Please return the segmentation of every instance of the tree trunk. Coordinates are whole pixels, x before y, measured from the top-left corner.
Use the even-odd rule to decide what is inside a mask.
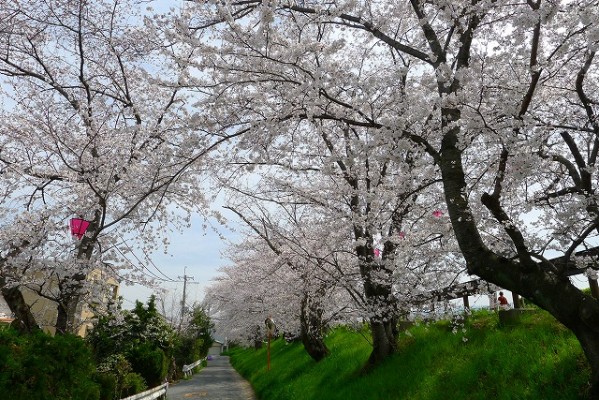
[[[397,336],[398,332],[396,326],[397,322],[396,318],[390,321],[383,321],[379,319],[371,319],[370,324],[373,343],[373,349],[370,355],[364,370],[366,372],[379,365],[389,356],[393,354],[397,351]]]
[[[599,399],[599,341],[597,337],[597,333],[583,328],[580,332],[574,332],[579,341],[580,342],[586,357],[591,367],[591,387],[589,397],[591,400],[595,400]]]
[[[322,317],[324,312],[318,292],[315,297],[309,292],[305,290],[301,303],[301,308],[300,319],[301,329],[300,333],[302,342],[307,353],[317,362],[324,358],[329,354],[329,350],[324,342],[323,332],[324,328]]]
[[[81,292],[83,286],[83,282],[86,278],[86,274],[76,274],[76,275],[69,277],[66,282],[60,284],[60,298],[58,302],[57,312],[56,329],[56,334],[65,334],[69,333],[76,334],[80,323],[79,319],[81,314],[80,309],[82,298]]]
[[[396,352],[397,348],[397,338],[398,332],[397,328],[398,314],[397,300],[392,292],[392,282],[391,271],[385,268],[384,263],[373,259],[365,245],[358,249],[358,254],[363,261],[360,267],[361,275],[364,281],[364,291],[368,306],[368,310],[371,315],[369,319],[372,337],[372,341],[373,349],[364,370],[367,372],[378,365],[386,358]]]
[[[59,283],[60,291],[60,298],[58,303],[56,329],[57,334],[62,334],[71,333],[76,334],[80,324],[81,310],[82,302],[84,298],[82,291],[84,284],[90,271],[88,263],[92,256],[96,240],[97,234],[91,237],[84,236],[81,240],[77,253],[77,261],[83,262],[80,266],[80,271],[71,276],[67,277]],[[97,231],[97,222],[100,217],[97,211],[95,217],[90,224],[87,231],[88,233]]]
[[[31,333],[39,329],[39,326],[31,312],[30,306],[26,303],[22,293],[18,286],[7,287],[7,280],[6,276],[0,276],[0,291],[11,311],[14,315],[15,319],[11,325],[19,331],[23,333]],[[0,268],[5,269],[10,259],[18,256],[25,249],[31,245],[29,241],[23,240],[9,249],[5,257],[0,257]]]
[[[518,309],[522,308],[522,304],[521,299],[518,293],[512,292],[513,303],[513,307],[516,309]]]
[[[30,309],[29,305],[26,304],[22,293],[19,287],[15,286],[9,288],[3,287],[1,291],[3,297],[14,315],[15,320],[10,324],[21,333],[32,333],[40,329]]]
[[[599,299],[599,285],[597,279],[589,277],[588,280],[591,293],[591,294],[595,299]]]
[[[546,265],[533,261],[524,245],[519,247],[517,260],[508,259],[498,255],[487,248],[480,235],[475,218],[471,211],[468,201],[464,172],[457,137],[456,128],[450,130],[444,136],[439,164],[441,169],[446,200],[452,226],[462,253],[466,261],[469,273],[477,275],[487,281],[523,296],[547,311],[574,333],[579,340],[592,369],[591,398],[599,400],[599,301],[590,296],[584,294],[570,282],[569,278],[559,274],[554,265]],[[482,202],[496,215],[502,211],[498,198],[483,194]],[[444,110],[444,120],[449,122],[459,120],[459,112],[455,110]],[[510,235],[517,246],[523,243],[517,232],[511,231]]]
[[[259,325],[256,325],[255,328],[252,339],[254,344],[254,348],[257,350],[262,348],[263,342],[263,335],[261,329]]]

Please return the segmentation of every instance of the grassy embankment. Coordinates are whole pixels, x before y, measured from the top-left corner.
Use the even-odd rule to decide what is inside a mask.
[[[366,375],[359,374],[371,350],[367,335],[343,328],[337,328],[327,336],[326,342],[332,354],[319,363],[312,362],[300,343],[287,344],[281,339],[274,341],[271,348],[271,371],[266,370],[266,346],[259,350],[236,348],[231,353],[231,360],[236,369],[251,382],[259,398],[264,400],[337,399],[349,400],[394,399],[418,400],[443,399],[508,399],[561,400],[586,398],[589,371],[580,346],[572,334],[546,313],[540,311],[524,317],[517,327],[499,327],[496,313],[478,312],[463,326],[459,326],[456,334],[449,321],[417,325],[399,336],[400,351],[377,369]]]

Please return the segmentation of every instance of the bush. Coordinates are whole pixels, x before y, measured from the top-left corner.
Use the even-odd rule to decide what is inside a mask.
[[[90,350],[85,344],[81,338],[73,335],[52,336],[39,332],[29,335],[20,335],[12,329],[2,329],[0,333],[0,393],[10,393],[11,400],[44,400],[49,399],[60,400],[64,399],[95,400],[100,399],[100,389],[98,384],[93,381],[94,366]]]
[[[190,364],[196,361],[202,357],[201,350],[202,350],[204,341],[193,337],[181,337],[175,347],[173,353],[177,364],[180,368],[185,364]]]
[[[127,359],[129,360],[134,371],[140,374],[145,380],[150,387],[160,386],[167,374],[169,365],[169,360],[166,356],[163,350],[155,347],[150,343],[142,343],[133,348],[127,355]]]
[[[132,365],[123,354],[115,354],[106,358],[105,361],[97,366],[97,372],[94,379],[101,385],[101,400],[117,400],[146,390],[148,386],[141,375],[133,371]]]
[[[120,394],[118,398],[122,398],[126,397],[145,391],[147,387],[143,377],[137,373],[132,372],[125,375],[122,382]]]
[[[117,396],[118,379],[115,373],[108,372],[103,373],[97,373],[94,375],[94,379],[100,386],[100,400],[114,400]]]

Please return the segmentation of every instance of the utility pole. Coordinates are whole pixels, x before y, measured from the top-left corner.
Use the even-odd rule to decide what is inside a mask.
[[[191,280],[195,279],[193,277],[189,276],[186,275],[186,266],[184,269],[184,276],[182,277],[179,276],[178,279],[183,279],[183,294],[181,304],[181,313],[180,320],[178,328],[178,333],[182,332],[181,331],[182,324],[185,313],[186,296],[186,292],[187,280],[191,279]]]

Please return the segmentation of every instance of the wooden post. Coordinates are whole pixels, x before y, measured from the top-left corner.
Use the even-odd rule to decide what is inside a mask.
[[[268,330],[268,334],[267,351],[267,370],[270,371],[270,353],[271,335],[270,330]]]
[[[470,308],[469,301],[469,297],[467,294],[463,296],[463,301],[465,313],[466,311],[467,313]]]
[[[272,336],[275,332],[276,326],[273,321],[270,315],[265,321],[265,323],[267,334],[267,370],[270,371],[270,354],[271,340]]]
[[[513,292],[512,291],[513,303],[514,303],[513,306],[515,309],[523,308],[522,307],[519,295],[517,293]]]

